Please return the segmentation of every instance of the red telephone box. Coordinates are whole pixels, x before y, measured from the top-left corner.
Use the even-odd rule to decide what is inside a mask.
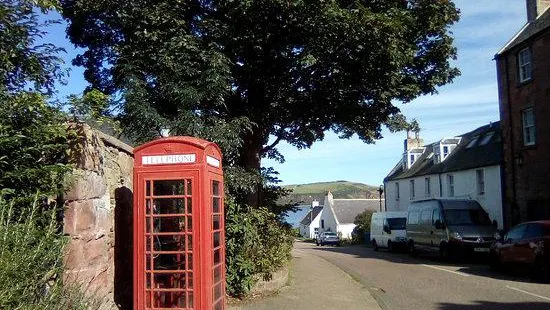
[[[159,309],[224,309],[225,285],[225,250],[223,194],[223,178],[220,150],[216,144],[192,137],[170,137],[156,140],[138,147],[134,151],[134,310]]]

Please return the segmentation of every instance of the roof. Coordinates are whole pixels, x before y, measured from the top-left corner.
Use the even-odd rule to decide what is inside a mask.
[[[300,224],[303,225],[307,226],[308,225],[311,223],[312,219],[315,219],[322,210],[323,208],[323,206],[315,206],[314,208],[307,213],[301,221]]]
[[[354,223],[355,218],[358,214],[366,210],[378,211],[380,207],[380,199],[333,199],[333,209],[336,217],[339,223],[342,224]],[[382,206],[384,203],[384,199],[382,199]]]
[[[536,19],[532,22],[526,24],[497,54],[494,58],[497,58],[517,46],[521,44],[542,31],[547,30],[550,26],[550,9],[548,9],[543,13]]]
[[[494,122],[471,131],[460,136],[461,138],[460,142],[454,150],[448,156],[443,162],[435,164],[433,157],[434,145],[438,145],[440,142],[427,145],[425,151],[408,170],[404,170],[403,165],[399,163],[383,181],[395,180],[427,175],[458,171],[490,166],[499,165],[502,163],[502,147],[500,126],[500,122]],[[471,141],[473,145],[469,145]],[[444,139],[441,142],[449,139]]]

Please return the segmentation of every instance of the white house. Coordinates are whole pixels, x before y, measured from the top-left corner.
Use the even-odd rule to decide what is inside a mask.
[[[366,210],[378,211],[380,208],[380,203],[384,206],[384,200],[374,199],[334,199],[332,193],[328,192],[325,198],[323,209],[321,213],[319,232],[330,231],[335,232],[343,239],[351,239],[351,234],[356,225],[354,223],[355,217],[360,213]]]
[[[386,211],[406,211],[411,201],[432,198],[463,198],[477,200],[489,215],[492,220],[497,220],[499,228],[503,228],[503,223],[501,179],[502,147],[501,143],[500,122],[494,122],[457,137],[446,138],[431,144],[423,145],[423,141],[417,137],[408,137],[404,144],[404,155],[395,167],[384,180],[386,203]]]
[[[300,222],[299,229],[301,237],[313,239],[317,237],[318,232],[320,224],[321,211],[323,210],[323,206],[319,206],[319,201],[313,201],[309,211]]]

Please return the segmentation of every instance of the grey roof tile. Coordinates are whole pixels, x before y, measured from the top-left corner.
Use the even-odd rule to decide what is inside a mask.
[[[366,210],[378,211],[380,203],[379,199],[333,199],[333,209],[335,213],[337,219],[340,224],[345,224],[354,223],[356,216],[360,213]],[[384,199],[382,199],[382,207],[384,204]]]
[[[550,28],[550,9],[548,9],[534,21],[525,25],[497,54],[495,57],[497,58],[519,45],[541,32]]]
[[[316,206],[311,210],[307,213],[301,221],[300,224],[306,226],[310,224],[312,219],[315,219],[320,212],[321,212],[323,208],[322,204],[321,206]]]

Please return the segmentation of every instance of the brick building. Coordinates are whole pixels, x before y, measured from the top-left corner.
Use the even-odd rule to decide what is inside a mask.
[[[550,219],[550,8],[550,0],[526,0],[527,14],[527,24],[495,55],[498,78],[500,115],[502,131],[504,163],[503,186],[503,200],[505,228],[527,220]]]

